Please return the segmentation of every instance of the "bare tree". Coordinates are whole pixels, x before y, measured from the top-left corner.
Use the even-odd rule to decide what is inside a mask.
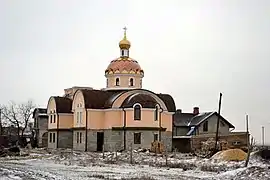
[[[25,103],[17,104],[14,102],[13,101],[11,102],[7,105],[2,106],[2,119],[9,123],[10,125],[14,125],[15,126],[17,130],[17,135],[19,140],[20,135],[21,136],[23,136],[25,130],[28,126],[29,121],[30,121],[33,110],[35,107],[35,106],[31,100],[29,100]]]

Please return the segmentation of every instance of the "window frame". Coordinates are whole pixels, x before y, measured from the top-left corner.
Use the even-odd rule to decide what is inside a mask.
[[[56,133],[52,133],[53,135],[53,140],[52,138],[53,142],[51,143],[55,143],[56,139]]]
[[[208,132],[208,121],[205,121],[203,124],[203,132]]]
[[[80,132],[79,135],[79,142],[81,145],[82,141],[82,132]]]
[[[115,80],[115,86],[120,86],[120,78],[118,76]]]
[[[52,133],[49,133],[49,143],[52,143]]]
[[[154,135],[154,142],[158,141],[158,134],[156,132]]]
[[[141,114],[142,106],[138,103],[136,103],[135,105],[134,103],[133,110],[134,111],[133,116],[134,120],[139,121],[141,120],[141,116],[142,112]],[[137,110],[139,114],[137,116]]]
[[[159,105],[157,105],[155,106],[154,115],[154,121],[158,121],[159,119]]]
[[[134,87],[135,82],[134,84],[134,78],[130,78],[129,81],[129,86]]]
[[[78,125],[79,123],[79,112],[77,110],[76,115],[76,121]]]
[[[54,114],[53,117],[53,123],[56,123],[56,114]]]
[[[136,144],[141,144],[141,132],[134,132],[134,136],[133,143]]]
[[[80,110],[79,115],[79,123],[82,124],[82,112]]]

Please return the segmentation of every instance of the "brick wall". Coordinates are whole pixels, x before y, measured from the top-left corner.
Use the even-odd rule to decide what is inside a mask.
[[[59,148],[72,148],[73,146],[73,135],[72,131],[59,131],[58,134],[59,132],[58,147]]]
[[[223,135],[219,136],[219,140],[222,141],[227,141],[228,143],[228,148],[243,148],[243,149],[247,147],[247,143],[249,138],[247,138],[247,136],[246,132],[232,132],[228,135]],[[215,140],[215,134],[204,134],[206,135],[201,135],[193,136],[191,139],[191,150],[193,151],[197,150],[201,148],[202,142],[206,141],[210,138],[214,138]]]

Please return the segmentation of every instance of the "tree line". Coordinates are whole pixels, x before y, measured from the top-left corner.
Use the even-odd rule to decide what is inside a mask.
[[[27,102],[17,103],[13,101],[12,101],[5,105],[0,105],[0,135],[3,135],[4,131],[2,130],[6,127],[10,127],[12,126],[16,128],[16,134],[18,137],[18,138],[23,136],[25,131],[28,126],[29,128],[29,124],[31,124],[31,120],[34,109],[36,107],[32,100],[28,100]]]

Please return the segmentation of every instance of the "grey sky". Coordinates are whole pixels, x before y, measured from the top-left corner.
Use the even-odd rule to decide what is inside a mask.
[[[260,132],[262,124],[266,127],[266,140],[270,143],[270,118],[269,114],[270,104],[270,50],[270,19],[270,0],[264,0],[146,0],[112,0],[48,0],[44,1],[40,0],[0,0],[0,74],[1,78],[0,99],[0,104],[7,103],[10,99],[19,102],[31,98],[39,105],[45,107],[50,95],[63,95],[63,89],[73,86],[91,86],[95,88],[101,88],[105,86],[104,71],[111,60],[119,56],[118,42],[122,39],[124,25],[128,27],[128,38],[132,44],[130,55],[138,61],[145,72],[143,87],[156,92],[169,93],[174,97],[177,107],[186,112],[192,111],[193,106],[199,106],[201,111],[217,110],[219,93],[223,92],[222,114],[240,130],[245,129],[245,115],[249,113],[252,132],[259,143],[261,139]]]

